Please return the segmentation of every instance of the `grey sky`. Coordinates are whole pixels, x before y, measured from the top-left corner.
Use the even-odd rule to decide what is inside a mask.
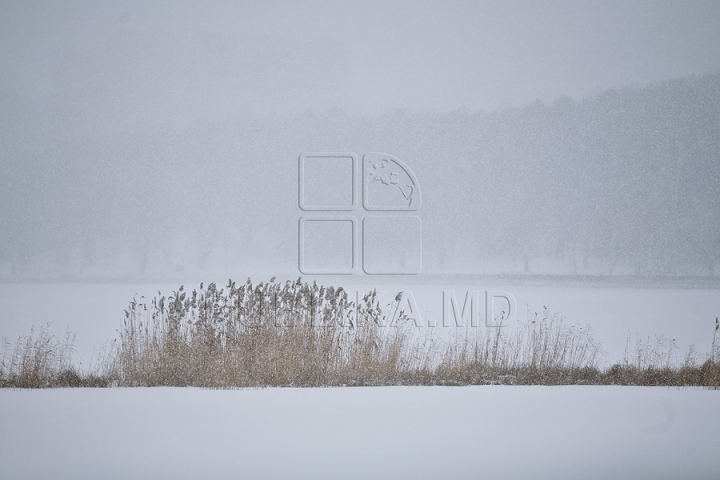
[[[275,114],[336,107],[355,113],[377,114],[401,108],[411,110],[495,109],[526,104],[538,98],[546,102],[564,94],[580,98],[611,87],[646,83],[667,78],[720,71],[720,2],[504,2],[332,2],[197,2],[115,2],[111,4],[92,2],[2,2],[0,13],[0,82],[39,102],[79,89],[88,108],[114,109],[116,118],[126,121],[172,119],[177,122],[188,116],[219,118],[241,114]]]

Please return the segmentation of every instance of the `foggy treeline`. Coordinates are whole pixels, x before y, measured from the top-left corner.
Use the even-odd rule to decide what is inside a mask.
[[[218,119],[189,115],[181,121],[164,121],[161,114],[126,122],[114,121],[116,111],[133,107],[117,104],[111,88],[80,80],[62,87],[51,102],[40,102],[0,82],[0,278],[122,278],[165,277],[203,270],[238,275],[253,271],[292,273],[297,263],[297,157],[307,151],[387,152],[407,162],[418,176],[423,192],[424,272],[670,275],[717,275],[720,264],[720,74],[671,80],[645,86],[614,89],[579,101],[565,96],[550,104],[538,103],[499,112],[395,112],[367,118],[334,110],[260,116],[239,111]],[[121,98],[133,101],[126,91]]]

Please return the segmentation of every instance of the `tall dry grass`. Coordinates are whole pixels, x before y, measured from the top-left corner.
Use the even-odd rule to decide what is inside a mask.
[[[231,280],[223,289],[212,283],[190,292],[181,287],[166,298],[159,293],[152,300],[133,299],[126,311],[118,339],[102,348],[93,368],[81,373],[71,363],[74,337],[68,333],[62,338],[51,335],[46,326],[4,346],[0,366],[0,386],[30,388],[65,386],[196,386],[212,388],[279,386],[532,384],[701,385],[716,388],[720,385],[720,324],[716,321],[711,352],[703,357],[691,349],[679,360],[676,343],[663,337],[629,340],[624,360],[608,368],[602,367],[603,351],[589,327],[569,323],[546,310],[528,315],[525,321],[499,328],[471,329],[449,338],[440,338],[430,329],[417,329],[404,313],[397,310],[402,293],[392,305],[381,306],[375,290],[354,303],[342,287],[326,287],[297,280],[278,284],[273,277],[268,283],[253,284],[250,280],[240,286]]]
[[[13,344],[3,338],[0,356],[0,387],[30,388],[94,386],[104,386],[108,381],[94,374],[79,372],[72,363],[73,346],[75,341],[75,336],[68,331],[61,337],[51,334],[49,330],[50,325],[46,324],[37,329],[33,326],[29,334],[20,336]]]
[[[599,372],[599,364],[602,357],[601,345],[594,338],[588,326],[568,325],[558,314],[550,315],[545,308],[542,313],[529,314],[526,322],[511,326],[480,330],[447,343],[442,360],[436,371],[436,382],[446,384],[475,384],[498,383],[523,384],[563,384],[590,383],[591,377]]]
[[[604,372],[600,382],[606,384],[659,386],[704,386],[715,389],[720,388],[720,347],[717,343],[717,337],[720,326],[720,320],[716,317],[711,350],[707,355],[700,355],[691,344],[682,357],[678,356],[678,348],[674,339],[669,339],[661,335],[643,338],[635,336],[634,347],[630,347],[632,339],[629,335],[623,360],[613,365]]]
[[[210,387],[364,385],[390,384],[428,370],[427,359],[411,340],[406,315],[395,311],[396,328],[383,328],[393,320],[380,307],[376,292],[368,293],[357,306],[342,288],[327,287],[297,281],[280,284],[271,279],[268,283],[253,284],[250,280],[238,286],[231,280],[224,289],[212,284],[187,293],[182,287],[167,298],[159,295],[146,304],[133,300],[126,312],[111,375],[124,385],[189,385]]]

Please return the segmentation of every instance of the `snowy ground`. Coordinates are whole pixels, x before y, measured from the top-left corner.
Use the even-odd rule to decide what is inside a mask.
[[[221,391],[184,388],[0,390],[0,478],[359,478],[587,478],[720,479],[717,449],[720,444],[720,391],[639,387],[490,387],[413,387],[243,390]],[[571,322],[590,323],[612,360],[620,360],[628,332],[646,335],[662,334],[677,339],[681,351],[692,342],[702,354],[709,348],[715,317],[720,314],[720,296],[717,289],[522,287],[451,284],[460,299],[466,290],[501,288],[516,296],[521,321],[526,309],[559,311]],[[160,289],[165,296],[178,284],[0,284],[0,334],[12,340],[32,326],[50,322],[59,335],[68,327],[79,336],[76,360],[86,366],[96,347],[117,335],[123,311],[133,294],[152,296]],[[443,285],[411,285],[424,319],[441,319]],[[401,285],[383,285],[393,295]],[[370,285],[355,285],[355,289],[369,291]]]
[[[716,455],[720,439],[720,391],[645,387],[547,387],[485,386],[481,387],[382,387],[307,389],[284,388],[224,391],[183,388],[0,390],[0,477],[9,479],[40,478],[72,479],[153,478],[358,478],[509,478],[720,479],[720,461]]]

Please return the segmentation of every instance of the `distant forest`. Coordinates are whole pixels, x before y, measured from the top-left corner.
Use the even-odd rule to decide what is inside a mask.
[[[286,117],[250,117],[240,112],[229,118],[143,119],[141,115],[131,124],[114,122],[112,96],[98,91],[87,102],[81,92],[63,87],[63,95],[43,104],[0,85],[0,278],[152,278],[203,269],[236,274],[265,265],[270,269],[295,265],[296,253],[283,248],[297,237],[297,156],[304,151],[386,151],[406,161],[415,170],[423,189],[424,273],[455,271],[482,273],[488,264],[520,273],[717,276],[720,269],[720,74],[665,81],[641,87],[618,88],[578,101],[565,96],[548,105],[540,102],[499,112],[417,113],[398,111],[374,118],[349,115],[341,111],[308,112]]]

